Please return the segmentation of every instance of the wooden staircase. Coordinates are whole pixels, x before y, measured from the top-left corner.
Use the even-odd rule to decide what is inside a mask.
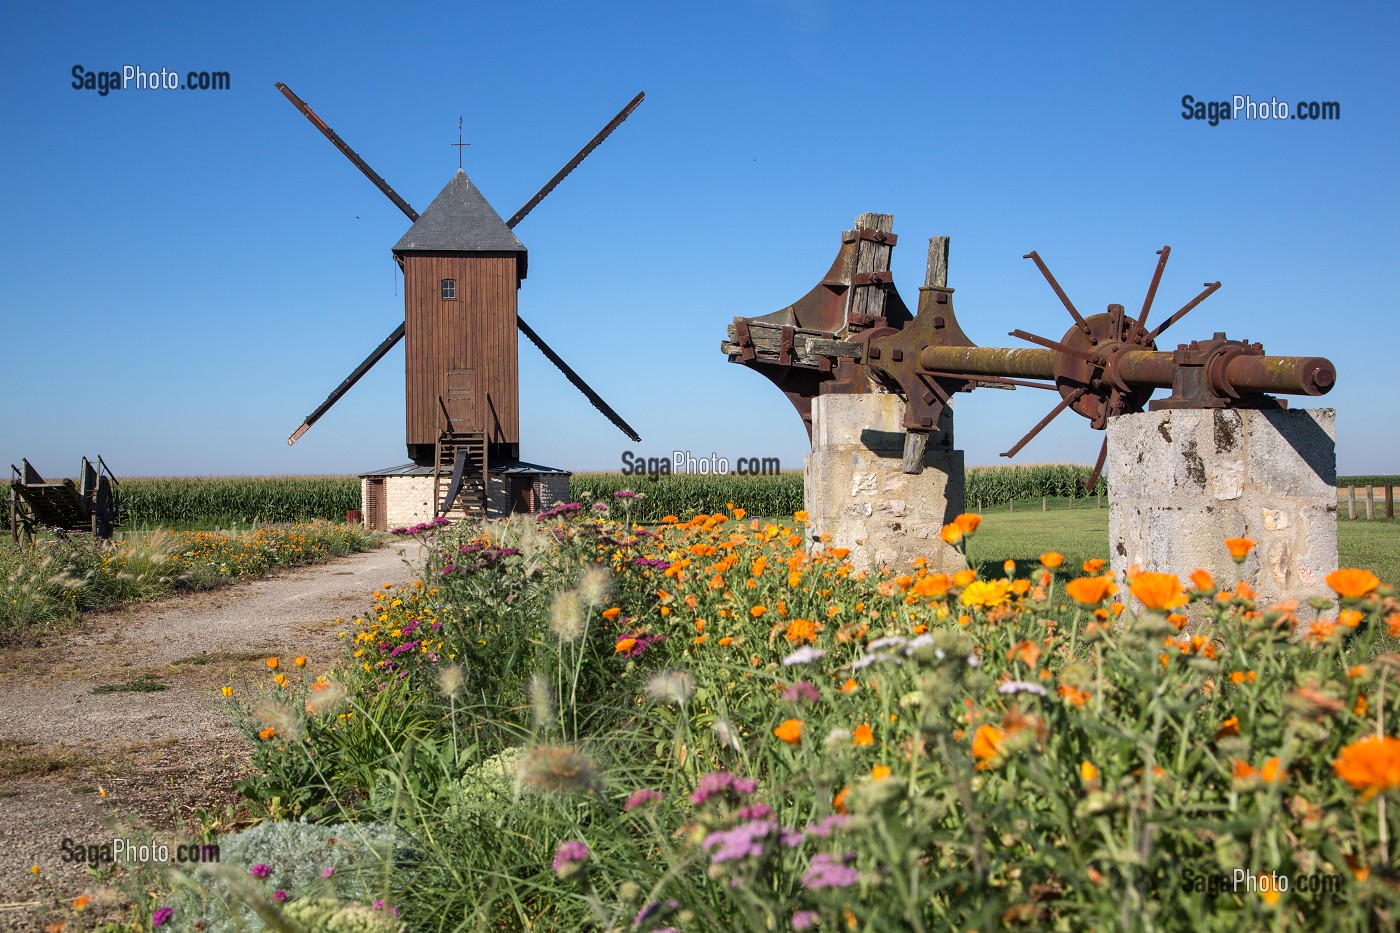
[[[438,438],[434,474],[434,491],[435,515],[440,517],[482,519],[487,516],[487,445],[485,431],[443,431]]]

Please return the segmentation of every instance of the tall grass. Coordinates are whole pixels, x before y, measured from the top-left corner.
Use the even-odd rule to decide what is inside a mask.
[[[361,508],[360,480],[352,476],[309,476],[227,477],[170,477],[125,479],[121,481],[121,506],[118,519],[125,527],[207,527],[215,523],[250,522],[299,522],[317,520],[343,521],[346,510]]]

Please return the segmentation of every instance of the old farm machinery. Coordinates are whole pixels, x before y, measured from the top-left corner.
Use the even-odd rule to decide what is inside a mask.
[[[1140,310],[1135,316],[1118,303],[1088,317],[1079,311],[1036,252],[1027,253],[1072,319],[1068,330],[1056,339],[1016,329],[1009,334],[1034,346],[1010,348],[978,347],[965,335],[954,312],[953,289],[947,285],[948,238],[933,237],[916,311],[911,313],[896,290],[890,272],[890,257],[897,240],[890,215],[866,214],[845,234],[830,270],[808,294],[787,308],[760,317],[735,317],[721,346],[730,360],[760,372],[786,394],[812,433],[812,399],[830,393],[896,393],[905,400],[904,471],[919,473],[928,439],[955,393],[982,387],[1043,389],[1059,394],[1054,408],[1001,456],[1013,457],[1058,415],[1071,409],[1102,431],[1115,415],[1170,408],[1266,408],[1287,406],[1276,394],[1319,396],[1331,391],[1337,374],[1329,360],[1312,356],[1284,357],[1266,355],[1261,344],[1215,335],[1159,350],[1158,339],[1221,286],[1215,281],[1155,326],[1149,318],[1171,249],[1162,247]],[[1091,489],[1105,463],[1106,438],[1089,482]],[[1156,389],[1171,389],[1169,397],[1151,400]]]
[[[61,532],[89,533],[99,540],[110,539],[116,526],[120,497],[120,485],[100,456],[95,465],[84,456],[77,483],[67,478],[57,481],[46,481],[26,459],[17,467],[13,465],[10,486],[10,530],[15,542],[32,540],[39,529],[51,529]]]

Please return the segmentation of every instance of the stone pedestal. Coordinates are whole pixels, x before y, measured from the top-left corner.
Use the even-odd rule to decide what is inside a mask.
[[[952,449],[952,415],[946,411],[937,431],[930,435],[922,474],[902,473],[904,403],[898,396],[887,394],[859,395],[822,395],[813,400],[813,452],[805,458],[804,485],[809,534],[830,534],[828,546],[850,548],[850,560],[859,570],[883,566],[898,572],[908,569],[910,560],[924,555],[931,570],[955,571],[965,566],[959,553],[939,539],[939,530],[964,509],[964,452]]]
[[[1237,570],[1223,542],[1226,538],[1247,537],[1258,543],[1243,565],[1243,576],[1257,591],[1260,605],[1332,595],[1323,578],[1338,566],[1334,410],[1190,410],[1143,412],[1109,420],[1107,478],[1110,491],[1110,545],[1112,570],[1120,574],[1134,563],[1149,571],[1173,572],[1184,580],[1196,568],[1208,570],[1222,587],[1231,587]]]

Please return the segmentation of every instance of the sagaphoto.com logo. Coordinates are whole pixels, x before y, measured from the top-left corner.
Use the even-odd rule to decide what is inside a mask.
[[[210,90],[229,90],[232,84],[229,71],[188,70],[184,71],[162,67],[158,69],[146,69],[136,65],[124,65],[114,70],[92,70],[80,64],[75,64],[70,71],[72,88],[81,91],[92,91],[103,97],[114,91],[137,90],[154,90],[158,91],[181,90],[205,91]]]
[[[1341,104],[1336,101],[1280,101],[1277,97],[1255,100],[1252,96],[1236,94],[1228,99],[1212,100],[1200,99],[1188,93],[1180,99],[1182,118],[1189,121],[1201,121],[1212,127],[1226,121],[1276,121],[1291,120],[1314,121],[1333,121],[1341,119]]]
[[[707,455],[697,456],[690,451],[674,450],[669,457],[648,457],[629,451],[624,451],[621,458],[621,471],[624,475],[657,477],[677,474],[720,475],[775,475],[782,472],[780,460],[776,457],[739,457],[732,461],[713,452]]]

